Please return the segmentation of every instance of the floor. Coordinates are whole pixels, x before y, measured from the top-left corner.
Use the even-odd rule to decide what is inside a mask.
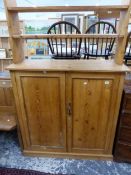
[[[14,132],[0,132],[0,167],[7,167],[23,169],[30,169],[39,171],[44,172],[54,173],[58,173],[67,174],[65,173],[76,175],[131,175],[131,164],[121,163],[117,163],[109,161],[102,161],[84,160],[64,159],[46,158],[28,157],[24,157],[21,153],[21,152],[17,136],[16,131],[12,131]]]

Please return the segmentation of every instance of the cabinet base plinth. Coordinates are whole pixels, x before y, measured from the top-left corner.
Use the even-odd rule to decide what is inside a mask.
[[[44,157],[59,158],[67,158],[71,159],[69,158],[82,159],[86,159],[101,160],[113,160],[113,155],[107,154],[89,154],[73,153],[63,153],[49,152],[37,151],[23,150],[23,154],[26,156],[31,156]]]

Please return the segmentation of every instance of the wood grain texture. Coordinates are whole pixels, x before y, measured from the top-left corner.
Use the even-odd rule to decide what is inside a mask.
[[[87,38],[104,38],[102,39],[106,38],[104,39],[111,38],[116,38],[121,37],[121,38],[125,37],[123,35],[113,34],[22,34],[20,35],[13,35],[12,37],[15,39],[23,38],[24,39],[45,39],[50,38],[54,39],[59,38],[57,39],[61,38],[59,39],[63,38],[62,39],[68,38],[66,39],[71,38],[73,38],[71,39],[76,38],[84,38],[82,39]]]
[[[8,70],[16,70],[27,71],[25,70],[32,71],[73,71],[90,72],[127,72],[131,70],[126,66],[124,65],[120,65],[116,64],[113,60],[57,60],[49,59],[45,59],[43,60],[26,60],[21,63],[17,64],[13,64],[7,67]]]
[[[124,55],[126,40],[126,35],[129,17],[130,13],[131,5],[130,6],[131,2],[130,0],[130,4],[124,5],[118,5],[110,6],[112,5],[106,6],[58,6],[30,7],[17,7],[16,1],[15,1],[11,4],[12,1],[6,0],[4,0],[5,7],[6,13],[7,18],[8,22],[9,33],[11,37],[10,39],[11,47],[13,51],[13,59],[14,63],[19,63],[23,61],[24,59],[24,49],[23,47],[24,43],[22,39],[23,38],[46,38],[51,36],[39,35],[21,35],[20,29],[18,16],[18,12],[63,12],[82,11],[107,11],[120,12],[120,30],[119,35],[113,36],[114,37],[118,37],[118,44],[116,52],[115,60],[117,64],[122,64]],[[99,36],[93,36],[93,38],[96,37],[96,38]],[[107,37],[106,35],[104,36],[100,36],[103,37]],[[70,36],[71,37],[77,37],[75,36]],[[64,38],[65,37],[63,36],[60,37]],[[121,31],[125,31],[126,32],[121,32]],[[68,36],[64,36],[66,37],[70,37]],[[83,36],[83,38],[85,37],[87,36]]]
[[[11,71],[18,114],[18,124],[22,138],[23,150],[25,153],[33,155],[56,155],[61,156],[92,157],[100,158],[107,157],[112,157],[112,145],[114,137],[117,118],[116,113],[116,109],[118,112],[118,105],[120,102],[120,96],[118,99],[118,94],[120,91],[117,92],[118,87],[121,86],[120,81],[121,73],[88,73],[78,72],[74,73],[70,72],[52,72],[44,71],[42,74],[40,71],[36,72],[22,71],[17,71],[12,73]]]
[[[108,11],[108,10],[112,11],[116,11],[125,10],[128,8],[128,5],[115,5],[113,6],[109,5],[107,6],[45,6],[41,7],[43,6],[39,7],[8,7],[8,11],[13,12],[22,12],[20,13],[25,12],[65,12],[80,11],[90,11],[103,10],[103,9]]]
[[[109,161],[113,160],[113,156],[111,155],[105,154],[107,155],[103,154],[98,154],[94,153],[96,154],[90,153],[91,154],[77,153],[73,153],[65,152],[67,153],[61,152],[47,152],[41,151],[27,150],[23,150],[23,154],[26,156],[36,156],[34,157],[38,156],[42,157],[45,156],[43,157],[59,158],[66,158],[70,159],[68,158],[74,159],[72,158],[79,159],[87,159],[92,160],[90,159],[95,160],[111,160]]]
[[[5,9],[7,20],[8,27],[10,39],[9,42],[10,40],[10,45],[12,50],[13,56],[13,62],[15,63],[22,62],[24,58],[24,56],[23,41],[20,39],[15,39],[15,41],[12,37],[12,35],[16,34],[20,35],[18,34],[21,34],[20,27],[19,19],[18,17],[18,13],[16,12],[9,12],[7,8],[8,7],[12,6],[16,6],[16,1],[14,0],[15,1],[4,0]]]
[[[127,10],[124,10],[120,11],[120,19],[118,33],[120,35],[124,35],[124,37],[122,38],[118,38],[116,51],[115,60],[117,64],[123,64],[123,60],[125,53],[126,42],[128,33],[128,25],[130,16],[131,6],[131,0],[128,0],[128,3],[129,5]]]
[[[109,146],[113,139],[108,137],[110,132],[112,131],[112,127],[113,123],[112,123],[114,115],[114,108],[116,101],[115,101],[117,97],[116,92],[117,87],[118,89],[119,78],[112,75],[105,75],[101,74],[95,75],[78,74],[72,73],[70,76],[71,80],[68,82],[68,86],[70,86],[68,93],[70,101],[72,108],[72,116],[70,116],[69,125],[70,139],[69,144],[70,142],[70,148],[72,152],[99,153],[104,153],[111,154],[111,152],[107,146],[108,144]]]
[[[66,150],[66,135],[65,106],[64,108],[65,102],[65,93],[64,76],[63,74],[57,75],[59,74],[38,74],[38,75],[31,73],[33,74],[22,74],[17,76],[17,84],[19,87],[18,91],[19,95],[20,104],[23,111],[22,117],[23,123],[25,126],[27,135],[29,135],[27,145],[37,150],[38,149],[43,149],[48,151],[52,149],[53,150],[59,151]],[[22,134],[23,138],[25,137]],[[26,119],[26,123],[24,122]]]

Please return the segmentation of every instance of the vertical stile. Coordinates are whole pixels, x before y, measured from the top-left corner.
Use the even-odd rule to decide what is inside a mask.
[[[58,47],[57,38],[55,38],[56,44],[56,50],[58,56]],[[54,34],[56,34],[56,27],[54,27]]]
[[[94,38],[92,38],[92,53],[93,55],[94,45]]]
[[[75,52],[77,53],[77,49],[80,49],[78,48],[77,47],[78,47],[77,42],[77,37],[76,40],[76,47],[75,46],[76,50]]]
[[[88,40],[88,53],[90,53],[90,38],[86,39]],[[86,57],[89,58],[89,56]]]
[[[103,37],[101,40],[102,43],[101,44],[101,55],[103,55]]]
[[[100,22],[98,25],[98,33],[100,33]]]
[[[106,47],[104,48],[107,48],[108,44],[108,38],[105,39],[106,45]],[[106,49],[105,50],[105,55],[107,53]],[[108,52],[109,52],[109,51],[108,50]]]
[[[74,38],[74,39],[76,42],[75,49],[76,54],[77,52],[77,38]],[[76,35],[77,33],[77,31],[75,30]]]
[[[112,39],[111,50],[113,46],[115,41],[115,38],[112,38]]]
[[[62,55],[62,39],[60,38],[61,51],[61,57]],[[59,33],[62,34],[61,25],[59,23]]]
[[[71,57],[72,55],[72,37],[70,41],[71,41]],[[72,25],[71,27],[71,35],[72,33]]]
[[[54,43],[52,38],[48,40],[52,40],[51,41],[50,43],[49,41],[49,46],[51,42],[52,45],[53,46],[49,48],[51,48],[51,52],[54,54]],[[50,32],[49,32],[50,34],[52,33]]]
[[[5,9],[7,18],[8,27],[10,38],[10,40],[9,40],[13,55],[13,62],[15,63],[19,63],[23,61],[24,59],[24,53],[23,40],[20,38],[15,39],[11,36],[13,35],[17,35],[21,34],[19,21],[18,14],[17,12],[12,12],[8,11],[8,7],[17,6],[16,1],[4,0]]]
[[[85,48],[85,53],[88,53],[87,52],[87,40],[88,39],[84,38],[85,42],[84,40],[85,46],[84,45]],[[84,59],[86,59],[86,54],[84,55]]]
[[[66,57],[67,55],[67,47],[68,41],[67,43],[67,38],[65,39],[66,45]],[[65,26],[65,35],[67,32],[66,27],[66,23]]]
[[[16,6],[16,0],[4,0],[5,7],[7,19],[9,31],[10,39],[10,43],[13,55],[13,62],[15,63],[19,63],[23,61],[24,59],[24,48],[23,41],[21,37],[15,38],[13,38],[13,35],[19,35],[21,34],[20,29],[18,14],[18,12],[17,10],[11,11],[7,9],[14,6],[15,8]],[[130,14],[131,6],[131,0],[128,0],[129,4],[129,7],[130,8],[121,10],[120,15],[120,20],[119,35],[124,35],[124,37],[118,37],[117,48],[116,50],[115,61],[118,64],[122,64],[125,51],[125,48],[127,36],[127,28]],[[68,40],[70,40],[71,44],[71,56],[72,54],[72,38],[70,39],[66,38],[66,56],[67,54],[67,50]],[[61,44],[62,43],[62,39],[58,40],[57,38],[53,38],[54,42],[56,41],[56,49],[58,55],[58,43],[57,43],[59,40]],[[94,37],[90,42],[92,41],[92,49],[93,51],[94,43]],[[100,24],[98,27],[98,34],[100,30]],[[111,42],[114,43],[116,39],[112,39]],[[62,54],[62,44],[61,46],[61,56]],[[103,38],[102,40],[102,44],[101,49],[103,46]],[[106,26],[107,25],[104,25],[104,30]],[[54,29],[55,31],[56,34],[56,29]],[[88,44],[88,48],[89,50],[89,46]],[[122,1],[125,2],[124,0]],[[51,40],[53,39],[48,39]],[[127,3],[127,0],[126,1]],[[66,29],[66,26],[65,27]],[[108,29],[109,31],[109,28]],[[96,40],[97,42],[97,39]]]
[[[128,25],[130,16],[131,6],[131,0],[128,0],[129,5],[128,10],[123,10],[120,12],[120,16],[119,29],[118,34],[120,35],[124,35],[124,37],[118,37],[117,44],[116,52],[115,57],[115,61],[116,63],[121,65],[123,64],[123,60],[125,53],[125,49],[126,43],[128,32]],[[123,0],[123,3],[124,5],[125,1]],[[126,2],[126,4],[127,2],[126,0]]]
[[[110,26],[111,28],[110,24],[107,32],[108,34],[111,33],[110,30]],[[113,30],[112,28],[112,32],[113,34]]]
[[[105,24],[104,22],[103,33],[104,35],[106,25]]]
[[[96,41],[97,48],[96,51],[96,58],[98,54],[98,48],[99,42],[99,38],[97,38]]]
[[[128,56],[130,56],[131,54],[131,42],[129,46],[129,51]]]

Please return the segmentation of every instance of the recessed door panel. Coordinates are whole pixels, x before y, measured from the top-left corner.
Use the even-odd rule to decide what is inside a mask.
[[[31,75],[33,76],[22,76],[20,77],[21,87],[21,91],[23,98],[23,108],[25,111],[25,117],[27,125],[27,130],[29,137],[30,145],[36,147],[42,147],[47,150],[50,149],[54,149],[58,150],[65,149],[66,139],[65,135],[66,131],[65,110],[64,112],[65,100],[65,93],[64,76],[57,76],[55,77],[50,75],[48,76],[35,76]]]

